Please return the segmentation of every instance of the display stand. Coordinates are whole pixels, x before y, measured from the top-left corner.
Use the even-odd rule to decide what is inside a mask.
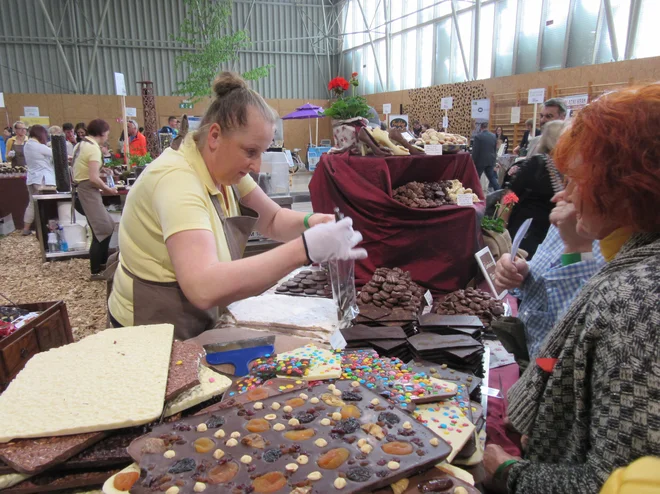
[[[483,200],[483,193],[474,164],[468,152],[453,155],[431,156],[412,156],[381,158],[343,155],[323,155],[310,184],[310,192],[314,211],[331,214],[335,206],[353,221],[354,228],[362,234],[364,239],[361,246],[367,250],[369,257],[356,262],[356,283],[360,286],[369,281],[376,267],[398,267],[411,273],[414,280],[436,293],[453,291],[464,287],[478,270],[473,255],[483,243],[480,225],[485,206],[483,202],[464,207],[451,205],[428,209],[412,209],[392,199],[392,190],[411,181],[424,182],[457,179],[466,187],[470,188]]]

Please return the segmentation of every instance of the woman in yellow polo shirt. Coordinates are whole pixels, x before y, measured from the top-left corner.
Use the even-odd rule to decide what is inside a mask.
[[[80,213],[84,214],[92,231],[92,242],[90,248],[90,259],[91,281],[105,279],[101,273],[107,261],[110,241],[114,228],[114,222],[103,204],[101,191],[111,194],[118,194],[117,188],[110,188],[101,177],[101,172],[103,161],[101,146],[107,139],[110,127],[108,123],[101,119],[95,119],[90,122],[87,128],[87,135],[74,147],[73,156],[74,189],[79,202],[76,200],[77,208],[83,207]]]
[[[222,73],[213,84],[214,97],[197,131],[187,135],[177,150],[169,148],[142,173],[127,197],[120,224],[119,239],[120,254],[109,302],[110,320],[115,327],[165,322],[174,324],[176,337],[182,339],[193,337],[214,326],[218,316],[218,309],[238,300],[258,294],[295,269],[310,262],[323,262],[333,259],[354,259],[367,257],[366,250],[354,248],[362,239],[349,218],[336,223],[331,215],[308,215],[281,208],[256,185],[248,172],[259,172],[262,154],[272,142],[277,114],[236,74]],[[253,230],[285,244],[257,256],[241,259],[248,236]]]

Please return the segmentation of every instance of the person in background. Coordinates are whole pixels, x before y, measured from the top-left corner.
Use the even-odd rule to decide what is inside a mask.
[[[539,115],[539,125],[541,129],[541,135],[538,135],[529,139],[528,150],[527,156],[530,157],[539,152],[538,148],[541,137],[544,131],[544,127],[546,123],[557,120],[565,121],[567,110],[567,108],[563,100],[559,98],[553,98],[544,102],[544,104]]]
[[[3,133],[0,137],[0,157],[2,162],[6,162],[6,146],[7,142],[13,135],[11,127],[6,127],[3,129]]]
[[[513,155],[525,155],[528,145],[530,136],[533,126],[533,119],[531,118],[526,120],[525,125],[526,129],[521,140],[519,144],[513,151]],[[537,130],[536,134],[540,134],[540,130]]]
[[[420,138],[422,133],[422,127],[418,120],[413,122],[412,131],[415,137]]]
[[[115,195],[118,193],[116,188],[110,188],[101,176],[101,171],[103,164],[101,145],[106,142],[110,131],[110,126],[105,120],[95,119],[90,122],[87,128],[87,136],[75,147],[73,156],[74,188],[79,201],[76,206],[82,208],[79,212],[85,216],[92,231],[92,243],[90,249],[90,259],[91,281],[104,281],[102,271],[107,261],[110,240],[114,229],[114,222],[107,211],[102,201],[102,192]]]
[[[176,138],[178,134],[179,120],[174,116],[170,116],[168,119],[168,125],[162,127],[159,132],[162,133],[168,133],[172,135],[172,139]]]
[[[551,156],[564,127],[564,121],[554,121],[546,124],[538,148],[540,153],[529,158],[520,165],[520,170],[514,177],[509,188],[519,197],[519,201],[513,208],[510,215],[507,228],[513,239],[521,225],[529,218],[533,219],[527,234],[519,246],[529,253],[529,258],[532,259],[538,246],[546,236],[550,225],[549,216],[554,206],[552,199],[555,193],[553,189],[550,169],[554,166]]]
[[[12,167],[21,166],[26,166],[24,154],[24,146],[27,141],[27,127],[23,121],[16,121],[13,126],[15,136],[8,139],[6,145],[6,153],[7,159],[11,162]]]
[[[52,149],[47,145],[48,141],[48,132],[45,127],[38,125],[34,125],[30,128],[29,139],[23,148],[27,169],[27,178],[26,182],[29,195],[29,202],[24,214],[24,223],[22,235],[26,236],[31,234],[31,226],[35,218],[33,195],[39,194],[44,186],[52,186],[56,185],[54,167],[52,160]]]
[[[49,139],[48,140],[48,146],[51,147],[51,137],[59,135],[63,135],[63,131],[61,127],[57,126],[52,126],[48,128],[48,135]]]
[[[421,125],[421,131],[422,133],[430,129],[430,125],[427,123],[425,123]]]
[[[528,263],[519,257],[512,263],[510,254],[504,254],[497,262],[494,282],[499,293],[505,289],[512,291],[519,288],[519,299],[518,318],[524,326],[525,341],[523,346],[528,349],[527,362],[534,362],[543,342],[558,320],[559,321],[583,286],[593,275],[605,265],[598,241],[583,238],[577,234],[577,213],[574,205],[566,202],[563,191],[552,199],[556,204],[550,215],[551,225],[544,240],[538,248],[533,260]],[[579,257],[562,262],[562,256],[565,252],[580,253]]]
[[[506,154],[508,146],[508,138],[503,134],[503,130],[501,126],[497,126],[495,133],[498,142],[497,143],[497,148],[499,152],[500,145],[505,144],[505,149],[503,154]]]
[[[480,125],[480,132],[474,136],[472,152],[472,156],[477,172],[479,179],[485,171],[490,187],[495,191],[499,190],[500,188],[495,170],[497,147],[497,140],[494,134],[488,131],[488,122],[482,122]]]
[[[75,131],[76,139],[77,143],[80,143],[84,138],[87,134],[86,124],[83,122],[78,122],[75,127]]]
[[[607,264],[586,283],[569,308],[544,341],[535,364],[530,366],[508,392],[508,417],[512,427],[527,438],[523,459],[513,458],[497,445],[488,445],[484,455],[486,482],[493,478],[489,492],[514,494],[597,493],[614,470],[645,456],[660,456],[660,370],[660,214],[660,142],[657,133],[660,116],[660,83],[607,93],[589,104],[574,117],[569,131],[563,133],[555,150],[556,167],[569,179],[564,199],[576,208],[577,233],[584,238],[600,241],[600,247]],[[570,262],[580,258],[578,253],[566,252],[561,259]],[[646,492],[641,488],[629,492]]]
[[[66,139],[67,153],[69,157],[73,157],[73,150],[77,142],[76,136],[73,124],[68,122],[63,124],[62,128],[64,132]]]
[[[146,137],[139,131],[139,127],[138,123],[134,120],[128,120],[127,127],[129,139],[129,151],[130,155],[143,156],[147,154],[147,146]]]

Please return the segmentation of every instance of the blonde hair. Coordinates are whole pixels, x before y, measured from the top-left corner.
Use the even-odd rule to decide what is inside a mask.
[[[193,135],[199,149],[203,144],[209,127],[214,123],[218,124],[222,132],[231,132],[247,125],[248,106],[256,109],[264,118],[267,122],[275,124],[278,118],[276,113],[257,92],[249,88],[246,81],[238,74],[231,72],[221,72],[213,82],[213,91],[215,96],[200,123],[200,127]]]
[[[539,141],[538,150],[539,153],[551,153],[556,146],[560,136],[564,129],[566,123],[562,120],[555,120],[546,123],[543,127],[541,137]]]
[[[62,129],[60,126],[56,126],[56,125],[48,128],[48,132],[50,136],[55,136],[64,134],[63,133]]]

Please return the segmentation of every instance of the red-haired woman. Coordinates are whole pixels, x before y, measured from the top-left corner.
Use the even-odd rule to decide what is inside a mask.
[[[660,138],[660,83],[606,94],[581,110],[574,119],[572,127],[562,135],[555,150],[555,162],[570,181],[563,196],[577,211],[577,232],[585,238],[597,239],[608,264],[591,278],[545,341],[535,365],[531,365],[510,391],[508,416],[513,426],[529,438],[523,460],[512,458],[497,446],[487,446],[485,466],[499,492],[544,494],[561,492],[596,493],[613,470],[643,456],[660,456],[660,214]],[[566,253],[561,260],[569,262],[580,254]]]
[[[52,160],[52,149],[47,146],[48,138],[48,132],[46,128],[40,125],[33,125],[30,129],[29,134],[29,138],[24,147],[23,151],[27,168],[27,185],[29,196],[29,202],[24,215],[24,223],[22,235],[29,235],[31,232],[31,226],[34,220],[34,203],[31,196],[39,193],[43,186],[52,186],[56,184],[55,179],[54,166]]]
[[[101,119],[95,119],[90,122],[86,129],[86,135],[75,147],[73,153],[73,166],[75,190],[84,214],[88,220],[93,236],[90,248],[90,258],[91,280],[106,280],[101,273],[107,261],[110,240],[114,229],[114,222],[102,202],[101,191],[110,194],[118,194],[117,189],[108,187],[101,175],[103,160],[101,147],[107,140],[110,128],[108,123]]]

